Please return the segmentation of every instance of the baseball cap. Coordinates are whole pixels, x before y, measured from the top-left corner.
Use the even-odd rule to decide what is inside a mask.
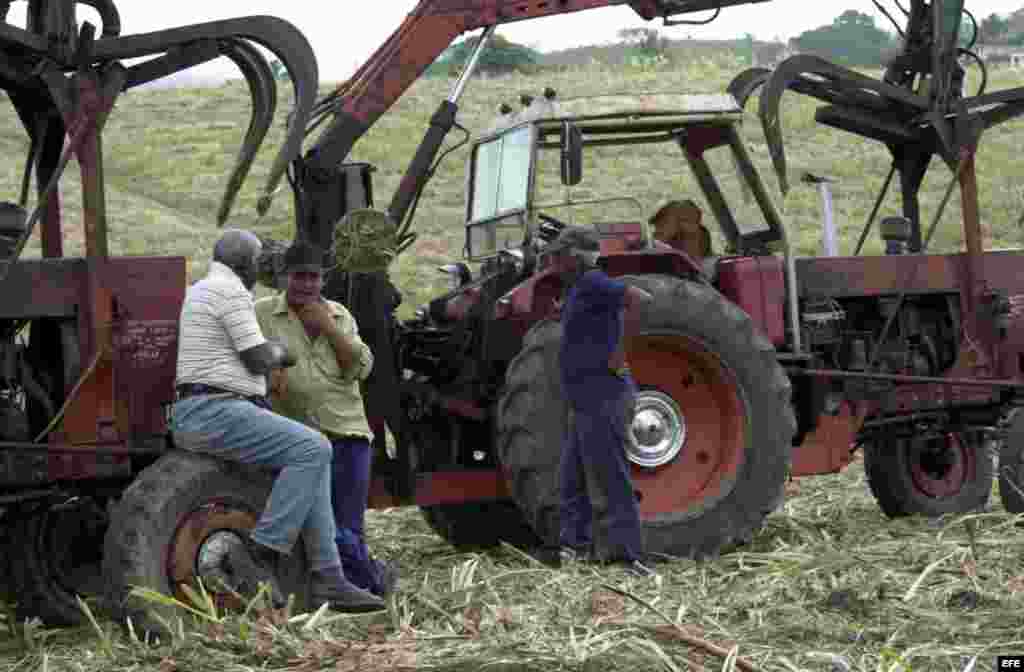
[[[325,262],[325,252],[318,247],[303,241],[294,242],[285,252],[283,269],[285,272],[296,271],[323,271]]]
[[[551,253],[567,250],[573,250],[583,252],[600,252],[600,237],[597,232],[592,229],[579,226],[570,225],[562,229],[557,238],[546,246],[542,252]]]

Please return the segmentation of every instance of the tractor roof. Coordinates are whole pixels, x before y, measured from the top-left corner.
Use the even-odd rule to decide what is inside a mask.
[[[527,107],[517,112],[500,116],[485,135],[491,135],[526,122],[538,124],[543,135],[558,131],[563,121],[573,121],[585,134],[646,133],[664,132],[690,125],[708,123],[735,123],[743,117],[743,110],[731,94],[621,93],[552,100],[539,96]]]

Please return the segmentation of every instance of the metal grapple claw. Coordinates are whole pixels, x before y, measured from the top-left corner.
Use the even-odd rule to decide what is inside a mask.
[[[788,89],[846,108],[886,113],[905,121],[928,110],[929,101],[900,87],[876,80],[813,55],[797,55],[783,61],[772,73],[765,83],[760,99],[759,114],[780,187],[784,194],[788,192],[788,178],[779,111],[781,98]]]
[[[98,61],[138,58],[196,42],[212,40],[247,40],[263,46],[275,55],[285,67],[293,84],[295,103],[293,115],[295,121],[289,128],[285,140],[272,165],[260,201],[262,207],[269,202],[292,160],[299,155],[306,127],[315,102],[318,82],[318,69],[315,55],[305,36],[289,22],[272,16],[253,16],[193,25],[148,33],[96,40],[93,51],[93,58]]]
[[[226,221],[243,182],[248,174],[257,153],[271,125],[276,108],[277,92],[273,73],[268,63],[256,48],[241,39],[226,39],[221,41],[221,52],[237,64],[246,79],[252,99],[252,114],[247,132],[233,169],[229,177],[217,216],[218,227],[222,227]]]
[[[77,4],[83,4],[96,10],[100,17],[102,24],[102,28],[101,37],[117,37],[121,32],[121,26],[120,15],[112,0],[77,0]]]
[[[746,103],[750,96],[770,78],[772,73],[770,69],[759,67],[753,67],[743,71],[732,80],[727,88],[727,92],[734,97],[741,108],[745,108]]]

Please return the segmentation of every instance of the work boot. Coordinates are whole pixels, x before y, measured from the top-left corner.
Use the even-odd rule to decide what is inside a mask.
[[[251,598],[257,594],[260,584],[266,583],[269,587],[271,605],[277,610],[287,605],[276,574],[280,554],[275,550],[260,544],[247,537],[243,543],[233,545],[225,559],[225,565],[232,579],[232,588],[244,597]]]
[[[386,608],[384,601],[379,597],[352,584],[344,575],[339,566],[325,570],[313,572],[311,592],[314,610],[327,602],[331,610],[342,612],[355,613],[378,611]]]

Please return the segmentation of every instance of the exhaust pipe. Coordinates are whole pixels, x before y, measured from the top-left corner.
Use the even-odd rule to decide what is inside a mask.
[[[822,200],[823,218],[822,241],[822,254],[826,257],[834,257],[839,256],[838,249],[837,235],[834,218],[831,192],[830,187],[831,179],[814,175],[810,173],[805,173],[802,178],[803,182],[816,185]]]

